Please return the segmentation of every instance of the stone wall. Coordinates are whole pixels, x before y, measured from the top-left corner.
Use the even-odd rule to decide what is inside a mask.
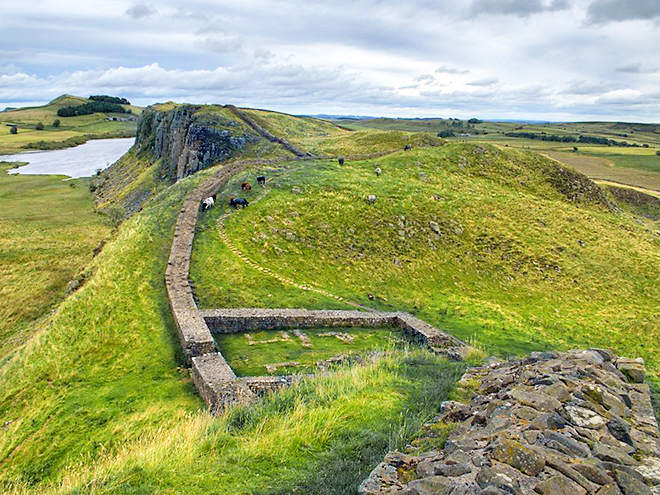
[[[414,447],[410,446],[406,453],[391,452],[361,485],[359,491],[361,495],[401,494],[410,495],[442,494],[451,495],[488,494],[597,495],[648,495],[660,493],[660,455],[658,426],[652,408],[649,387],[644,385],[644,361],[616,357],[606,349],[562,353],[533,353],[529,358],[516,361],[494,361],[485,366],[468,370],[458,384],[476,390],[469,403],[443,402],[441,415],[424,427]],[[441,424],[454,423],[455,427],[442,449],[434,449]]]

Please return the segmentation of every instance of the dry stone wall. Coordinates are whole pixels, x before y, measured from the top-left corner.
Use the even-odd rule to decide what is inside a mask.
[[[441,423],[456,423],[443,449],[409,448],[407,453],[390,452],[359,488],[360,495],[436,495],[524,495],[528,494],[553,495],[648,495],[660,493],[660,455],[658,427],[652,408],[649,388],[644,383],[644,361],[617,357],[608,350],[594,349],[563,353],[533,353],[529,358],[515,361],[497,361],[485,366],[468,370],[458,384],[477,389],[469,404],[445,402],[439,417],[425,426],[416,445],[432,445]]]

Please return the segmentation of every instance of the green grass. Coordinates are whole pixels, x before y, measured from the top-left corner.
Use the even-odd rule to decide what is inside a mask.
[[[626,213],[611,212],[586,191],[580,201],[569,201],[562,191],[580,190],[579,181],[562,176],[550,162],[533,154],[482,145],[457,144],[426,148],[338,166],[335,160],[287,162],[256,166],[230,182],[218,195],[218,206],[201,217],[195,242],[192,275],[203,307],[262,306],[277,307],[348,308],[339,300],[287,284],[239,260],[223,243],[218,230],[230,194],[245,195],[252,205],[227,217],[226,230],[233,243],[255,263],[285,278],[311,285],[377,309],[408,311],[494,353],[507,355],[548,348],[611,346],[621,354],[646,358],[651,381],[658,376],[660,241]],[[437,413],[441,401],[458,395],[453,386],[466,365],[449,363],[421,349],[398,348],[361,366],[343,366],[250,406],[232,408],[217,418],[208,415],[185,369],[165,293],[163,280],[176,217],[185,196],[214,170],[206,170],[169,186],[150,156],[130,154],[99,179],[99,203],[109,208],[131,203],[130,196],[150,192],[140,211],[124,222],[99,255],[85,267],[86,283],[51,314],[31,323],[31,338],[0,363],[0,492],[15,493],[74,494],[129,493],[350,494],[387,451],[412,442],[421,424]],[[322,153],[349,155],[395,149],[412,137],[406,133],[326,129],[324,123],[311,123],[310,138],[291,117],[260,115],[292,142]],[[254,184],[255,175],[268,176],[268,194]],[[284,353],[263,351],[252,359],[270,360]],[[53,250],[43,258],[53,264],[65,256]],[[256,186],[246,195],[239,190],[244,178]],[[438,448],[446,437],[449,424],[437,431]],[[14,283],[25,284],[33,275],[25,270]],[[373,206],[364,201],[369,193],[378,196]],[[20,225],[7,238],[20,238]],[[265,147],[254,156],[271,156]]]
[[[12,351],[27,340],[35,331],[35,322],[63,300],[68,282],[75,278],[83,278],[81,271],[92,258],[92,253],[110,233],[110,227],[102,216],[94,212],[87,180],[64,180],[57,176],[9,175],[5,171],[15,165],[0,162],[0,301],[0,363]]]
[[[217,419],[206,413],[185,369],[180,368],[181,356],[162,283],[174,222],[185,194],[211,171],[206,171],[179,182],[159,195],[140,212],[122,224],[117,235],[94,260],[87,284],[62,304],[56,313],[38,325],[35,336],[0,368],[0,415],[7,423],[0,437],[0,485],[4,492],[31,493],[176,493],[184,489],[188,493],[285,493],[297,487],[315,487],[316,493],[354,493],[356,486],[390,446],[404,446],[422,422],[435,412],[462,371],[462,365],[449,364],[422,351],[400,353],[363,366],[345,368],[287,391],[251,408],[232,411]]]
[[[489,147],[484,154],[472,145],[456,145],[396,154],[381,159],[349,163],[342,168],[331,162],[314,162],[275,179],[270,193],[262,200],[228,217],[226,230],[236,246],[254,262],[292,280],[310,283],[347,299],[380,309],[409,311],[463,339],[474,339],[490,352],[506,355],[541,349],[599,346],[614,347],[620,354],[644,357],[652,374],[658,371],[659,316],[656,303],[660,295],[660,242],[628,215],[614,213],[596,204],[572,203],[555,188],[549,177],[554,165],[537,155]],[[260,301],[240,292],[263,288],[262,306],[319,308],[326,303],[315,295],[278,282],[266,274],[236,260],[217,235],[217,223],[210,217],[206,229],[196,237],[192,274],[203,307],[240,306]],[[369,193],[378,196],[374,206],[365,204]],[[377,164],[384,172],[379,178],[372,172]],[[459,155],[468,157],[462,169]],[[292,192],[293,186],[301,189],[300,195]]]
[[[307,337],[310,347],[305,347],[301,339],[291,331],[264,331],[246,334],[215,334],[214,338],[222,355],[238,376],[283,375],[314,372],[317,362],[340,356],[360,355],[364,358],[369,352],[390,349],[403,342],[400,334],[391,328],[376,328],[370,329],[358,328],[320,329],[299,329]],[[274,371],[267,370],[266,365],[274,365],[283,363],[299,363],[291,366],[280,366]],[[334,333],[351,336],[353,340],[342,340],[329,334]]]
[[[388,132],[379,130],[365,129],[353,131],[338,127],[326,121],[312,118],[301,118],[279,113],[245,109],[244,111],[257,121],[260,125],[275,135],[286,139],[294,145],[315,155],[346,156],[357,156],[388,153],[403,149],[406,144],[410,144],[415,147],[436,146],[442,145],[444,141],[430,134],[401,131]]]
[[[126,117],[126,114],[97,114],[69,117],[58,117],[57,112],[60,108],[71,105],[77,105],[87,102],[87,99],[68,95],[64,95],[43,106],[22,108],[8,111],[0,112],[0,154],[13,154],[29,149],[60,149],[77,145],[91,139],[135,136],[137,122],[116,122],[108,121],[106,117],[113,116]],[[18,134],[11,135],[7,123],[18,124]],[[124,107],[131,110],[134,115],[139,115],[143,109],[139,107],[125,105]],[[40,122],[45,126],[44,130],[36,130],[35,125]],[[55,128],[52,124],[56,118],[60,121],[60,126]]]

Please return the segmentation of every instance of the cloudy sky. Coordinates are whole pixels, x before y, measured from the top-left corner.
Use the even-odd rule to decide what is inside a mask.
[[[660,0],[343,0],[326,1],[310,0],[138,1],[0,0],[0,108],[45,102],[61,94],[110,94],[126,97],[138,105],[166,101],[233,104],[301,114],[332,114],[504,118],[555,120],[629,120],[660,123]]]

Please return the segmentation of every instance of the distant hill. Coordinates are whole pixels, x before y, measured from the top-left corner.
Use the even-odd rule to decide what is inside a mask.
[[[134,105],[120,105],[126,113],[97,113],[67,117],[58,116],[58,111],[67,107],[75,107],[88,104],[93,100],[79,96],[64,94],[54,99],[46,105],[8,109],[0,113],[0,154],[10,154],[32,149],[58,149],[79,145],[90,139],[121,137],[134,137],[137,126],[136,119],[142,113],[142,108]],[[18,134],[11,134],[7,124],[17,124]],[[39,124],[43,124],[43,130],[38,130]]]

